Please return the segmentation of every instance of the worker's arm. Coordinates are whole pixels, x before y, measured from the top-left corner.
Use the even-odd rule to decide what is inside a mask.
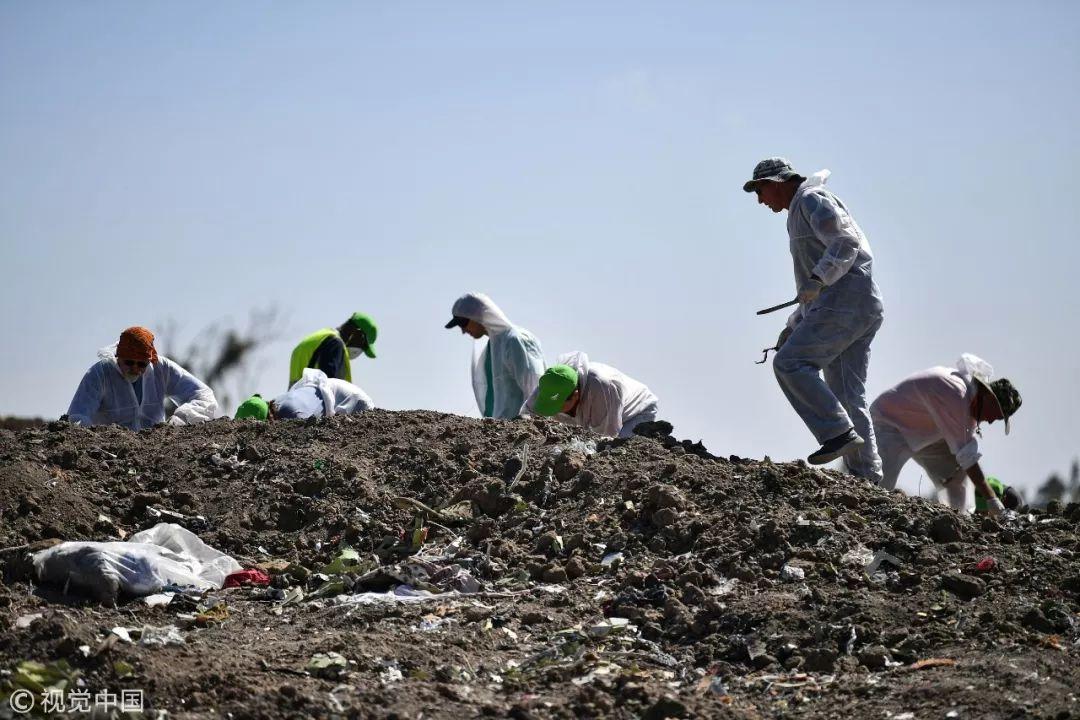
[[[161,358],[158,362],[161,371],[165,372],[165,394],[176,402],[177,408],[168,421],[170,425],[189,425],[213,419],[219,407],[213,392],[210,388],[179,365],[166,358]]]
[[[102,364],[98,363],[91,367],[84,375],[75,394],[72,399],[67,412],[69,421],[74,424],[88,426],[93,425],[93,418],[101,405],[104,381]]]
[[[808,191],[802,200],[811,227],[816,237],[825,245],[825,252],[813,269],[812,274],[818,277],[825,286],[831,286],[847,273],[857,259],[861,244],[861,237],[849,215],[830,195]]]
[[[1000,501],[989,485],[983,472],[977,461],[966,470],[968,476],[974,486],[977,493],[985,498],[987,502],[988,512],[992,515],[1000,514],[1004,508]]]
[[[312,357],[310,366],[322,370],[330,378],[346,379],[344,373],[346,348],[342,339],[335,334],[327,337],[317,348]]]

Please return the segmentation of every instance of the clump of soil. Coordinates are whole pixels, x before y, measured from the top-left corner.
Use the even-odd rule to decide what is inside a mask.
[[[676,440],[664,424],[644,429],[648,436],[612,442],[545,420],[491,421],[424,412],[371,411],[360,416],[267,424],[221,420],[190,428],[161,428],[135,433],[116,428],[79,429],[60,422],[19,432],[0,430],[0,544],[4,578],[0,596],[0,670],[12,670],[20,661],[67,661],[90,690],[142,689],[147,709],[238,718],[319,717],[834,717],[1068,717],[1079,712],[1080,596],[1080,506],[1026,511],[1002,521],[958,516],[944,506],[885,492],[850,476],[805,466],[712,456],[700,443]],[[51,539],[117,540],[163,520],[177,521],[248,566],[259,564],[273,575],[271,586],[220,590],[154,607],[134,598],[110,608],[62,588],[38,587],[25,556]],[[113,627],[178,626],[181,645],[146,645],[112,638]],[[406,582],[439,594],[426,601],[346,604],[355,593],[388,591]],[[358,566],[323,573],[345,546],[358,551]],[[342,660],[308,666],[316,653]]]

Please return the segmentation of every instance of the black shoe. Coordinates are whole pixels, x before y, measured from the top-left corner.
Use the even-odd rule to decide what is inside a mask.
[[[824,465],[846,454],[848,451],[864,444],[864,440],[852,429],[845,433],[825,442],[820,449],[810,455],[807,459],[811,465]]]

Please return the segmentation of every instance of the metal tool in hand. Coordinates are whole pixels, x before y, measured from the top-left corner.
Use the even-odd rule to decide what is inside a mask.
[[[764,309],[757,311],[756,315],[762,315],[767,314],[798,304],[798,297],[796,299]]]

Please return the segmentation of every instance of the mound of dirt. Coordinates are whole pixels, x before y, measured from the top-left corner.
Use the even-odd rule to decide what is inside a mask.
[[[252,718],[355,717],[802,717],[821,718],[1070,717],[1079,715],[1080,505],[1025,511],[1001,521],[958,516],[944,506],[885,492],[855,478],[806,466],[712,456],[700,443],[678,442],[663,423],[628,441],[609,441],[545,420],[476,420],[428,412],[371,411],[360,416],[267,424],[222,420],[190,428],[157,428],[139,433],[54,423],[16,433],[0,429],[0,626],[0,696],[15,689],[26,660],[40,662],[91,693],[141,690],[147,715]],[[154,606],[135,598],[110,608],[62,587],[38,587],[26,555],[54,539],[117,540],[163,521],[178,522],[245,565],[265,569],[272,583],[203,593],[177,591]]]

